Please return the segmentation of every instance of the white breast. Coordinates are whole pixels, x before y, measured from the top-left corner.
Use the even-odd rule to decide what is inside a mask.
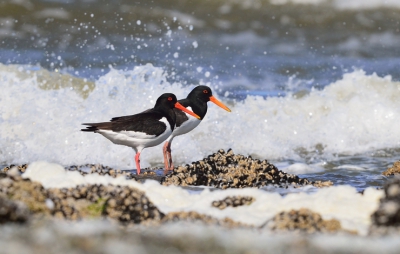
[[[192,116],[185,113],[189,119],[186,121],[178,127],[176,125],[171,135],[167,140],[167,141],[171,141],[174,137],[185,134],[189,132],[198,126],[201,122],[202,121]],[[187,109],[191,110],[190,106],[189,108],[188,106]]]

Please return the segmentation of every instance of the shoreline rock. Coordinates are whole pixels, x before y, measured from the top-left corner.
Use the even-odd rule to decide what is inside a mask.
[[[108,219],[118,222],[123,226],[133,225],[158,226],[167,223],[183,222],[190,223],[201,223],[205,225],[212,225],[230,228],[259,228],[251,225],[246,225],[227,217],[220,219],[193,211],[185,212],[171,212],[167,214],[162,213],[148,198],[144,192],[128,186],[98,185],[85,185],[72,188],[63,188],[59,189],[53,188],[46,189],[40,184],[18,176],[7,175],[0,180],[0,223],[15,222],[26,223],[36,218],[47,219],[53,218],[73,221],[85,219]],[[210,206],[222,210],[228,207],[236,207],[250,204],[256,200],[250,196],[229,196],[221,200],[214,201]],[[329,229],[306,230],[307,233],[335,231],[327,226],[324,226]],[[295,224],[291,228],[303,230],[304,226],[300,224]],[[312,218],[316,217],[320,219],[320,215],[314,214]],[[340,227],[335,230],[339,231]]]
[[[387,176],[389,176],[400,175],[400,161],[395,161],[397,162],[394,162],[393,166],[389,168],[382,173],[382,175]]]
[[[305,208],[297,210],[285,211],[278,214],[270,221],[265,226],[273,231],[289,231],[309,233],[310,234],[319,232],[324,233],[335,233],[343,230],[339,221],[335,219],[327,220],[323,220],[320,214],[314,212]]]
[[[14,221],[27,222],[35,218],[53,218],[71,220],[78,220],[90,218],[95,218],[110,219],[118,222],[122,225],[132,225],[136,224],[151,225],[160,225],[166,223],[181,221],[193,223],[198,222],[208,225],[216,225],[224,227],[255,227],[250,225],[244,225],[229,218],[219,219],[206,215],[195,212],[174,212],[165,214],[158,210],[143,192],[132,187],[126,186],[100,185],[96,184],[92,185],[84,185],[71,188],[53,188],[45,189],[40,183],[34,182],[28,179],[23,179],[20,174],[26,166],[8,168],[7,173],[1,173],[0,182],[0,194],[2,198],[1,202],[8,204],[12,208],[4,221]],[[242,196],[230,196],[220,200],[214,201],[210,206],[222,210],[228,207],[236,207],[250,204],[256,200],[252,197]],[[25,217],[18,216],[19,212],[17,203],[25,207]],[[93,172],[98,173],[99,166]],[[108,171],[100,171],[104,174],[108,174]],[[18,217],[24,219],[13,219]],[[273,169],[277,170],[274,166]]]
[[[237,155],[230,148],[226,153],[222,148],[215,153],[208,156],[202,160],[194,162],[189,165],[176,167],[174,170],[165,176],[157,175],[154,170],[148,168],[143,169],[144,173],[140,175],[136,175],[132,170],[123,170],[106,166],[99,164],[74,165],[65,167],[66,170],[79,172],[83,176],[90,174],[96,173],[100,175],[108,175],[114,178],[119,176],[123,176],[127,179],[142,182],[148,179],[155,180],[164,185],[189,186],[211,186],[220,189],[254,187],[261,188],[270,185],[281,188],[295,187],[299,187],[307,185],[312,185],[317,188],[328,187],[334,184],[330,181],[311,181],[305,178],[300,178],[296,175],[283,172],[266,160],[253,159],[251,156]],[[3,168],[0,172],[9,173],[14,169],[14,174],[23,174],[29,164],[11,165]]]
[[[334,185],[331,181],[310,181],[304,178],[299,178],[297,175],[285,173],[272,164],[265,160],[254,159],[250,156],[237,155],[230,149],[226,152],[222,149],[217,152],[201,160],[185,166],[181,166],[176,168],[160,182],[164,185],[189,186],[211,186],[220,189],[254,187],[261,188],[270,185],[282,188],[293,187],[299,187],[307,185],[312,185],[316,187],[325,187]]]
[[[15,201],[8,199],[5,195],[0,193],[0,225],[9,222],[20,223],[24,223],[28,221],[30,214],[30,212],[28,208],[23,202],[19,201]]]
[[[379,234],[400,233],[400,176],[396,176],[387,182],[384,187],[385,196],[380,200],[380,204],[378,209],[371,215],[373,223],[370,230],[370,234]]]
[[[193,222],[199,221],[203,223],[231,227],[232,225],[245,226],[228,218],[223,220],[210,217],[210,216],[193,212],[183,212],[167,214],[162,213],[148,198],[143,191],[127,186],[97,185],[88,185],[59,189],[52,188],[46,189],[38,183],[23,178],[19,175],[26,170],[28,164],[8,167],[0,171],[0,203],[7,209],[0,213],[2,223],[15,221],[23,223],[35,218],[55,218],[71,220],[79,220],[89,218],[104,218],[119,222],[122,225],[133,225],[137,224],[150,225],[158,225],[168,222],[180,221]],[[178,167],[161,181],[164,185],[193,186],[202,185],[211,186],[223,189],[230,188],[258,187],[272,184],[277,187],[284,188],[290,186],[297,187],[312,184],[319,187],[332,185],[329,183],[317,181],[313,182],[281,171],[267,161],[256,160],[242,155],[235,155],[232,150],[226,151],[221,150],[202,160],[183,167]],[[394,178],[385,188],[386,199],[382,199],[380,208],[372,215],[375,224],[371,226],[371,234],[390,231],[400,233],[400,178]],[[95,173],[116,177],[124,174],[127,179],[135,180],[134,174],[98,164],[87,164],[89,165],[67,167],[67,170],[77,171],[84,175]],[[250,205],[256,200],[250,196],[229,196],[223,199],[214,201],[209,206],[222,210],[228,207],[234,207]],[[310,220],[315,232],[326,232],[318,226],[319,219],[309,211],[300,210],[292,213],[294,220],[315,218],[314,222]],[[275,215],[281,218],[291,216],[282,213]],[[144,175],[150,179],[154,176],[154,172]],[[303,230],[300,224],[296,226],[287,226]]]

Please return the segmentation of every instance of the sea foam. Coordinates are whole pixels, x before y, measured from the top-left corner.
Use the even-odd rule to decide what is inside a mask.
[[[270,160],[281,158],[299,160],[304,153],[314,153],[323,156],[331,156],[337,154],[355,154],[385,148],[392,148],[399,145],[400,130],[397,126],[400,112],[400,83],[392,80],[390,76],[366,75],[361,69],[344,75],[343,78],[327,86],[322,90],[311,90],[307,95],[300,97],[290,94],[284,97],[271,97],[249,96],[245,99],[232,104],[223,97],[216,95],[222,102],[228,103],[232,110],[231,114],[210,102],[207,115],[200,125],[190,133],[175,138],[172,144],[173,156],[176,165],[201,159],[221,148],[225,149],[232,148],[234,152]],[[183,86],[178,83],[168,83],[165,71],[149,64],[125,71],[113,69],[96,81],[94,86],[89,89],[86,81],[81,80],[81,90],[75,81],[74,86],[42,87],[37,72],[30,67],[0,65],[0,74],[2,86],[0,129],[2,144],[0,151],[1,164],[24,163],[41,160],[67,165],[90,163],[97,163],[125,169],[134,168],[134,151],[128,147],[116,145],[98,134],[81,132],[81,123],[107,121],[114,117],[138,113],[152,107],[160,94],[172,91],[179,98],[184,98],[194,86]],[[162,145],[145,149],[141,156],[142,167],[162,165]],[[73,77],[54,75],[50,73],[47,77],[47,83],[58,82],[69,82]]]
[[[378,208],[379,200],[383,195],[383,191],[368,187],[363,194],[358,193],[356,189],[350,186],[338,186],[321,189],[312,194],[302,193],[293,193],[282,196],[277,193],[272,193],[253,188],[218,190],[211,191],[206,189],[196,194],[175,186],[163,186],[155,181],[149,180],[142,184],[131,180],[127,180],[123,177],[115,178],[93,174],[82,176],[77,172],[66,171],[58,164],[43,162],[33,162],[22,176],[38,182],[46,188],[72,187],[84,184],[95,184],[129,186],[134,187],[145,192],[151,201],[164,213],[183,211],[194,211],[221,219],[228,217],[236,221],[255,226],[261,226],[279,212],[294,209],[307,208],[320,214],[325,219],[337,218],[344,229],[355,230],[362,235],[366,235],[371,222],[371,214]],[[253,197],[255,201],[249,205],[237,207],[231,207],[221,210],[212,206],[213,201],[222,200],[230,196],[248,196]]]

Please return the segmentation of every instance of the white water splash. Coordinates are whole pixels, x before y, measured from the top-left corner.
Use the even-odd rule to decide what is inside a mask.
[[[300,98],[293,96],[266,98],[252,96],[231,106],[232,112],[228,113],[212,103],[208,103],[209,107],[206,117],[196,129],[185,135],[175,138],[172,147],[175,164],[186,163],[200,159],[221,148],[225,149],[232,148],[235,153],[250,154],[269,160],[281,158],[299,159],[299,150],[312,152],[316,151],[325,156],[336,154],[355,154],[382,148],[391,148],[399,146],[400,129],[397,125],[397,121],[400,117],[400,83],[392,81],[390,77],[379,77],[375,75],[366,75],[362,70],[344,75],[342,79],[329,85],[324,90],[313,90],[307,95]],[[81,123],[107,121],[116,116],[135,114],[152,107],[160,94],[172,91],[179,98],[184,98],[194,86],[184,87],[177,83],[171,84],[166,80],[166,75],[162,69],[151,65],[139,66],[129,71],[112,70],[97,81],[95,88],[86,99],[72,88],[61,88],[57,90],[43,90],[38,87],[38,80],[34,71],[15,71],[14,67],[2,65],[0,69],[2,88],[0,124],[0,137],[2,141],[0,152],[0,162],[4,164],[29,162],[39,160],[55,162],[65,165],[92,163],[101,163],[105,165],[124,168],[134,168],[133,158],[134,153],[131,148],[115,145],[100,135],[81,132]],[[162,165],[162,145],[145,149],[141,155],[142,166]],[[228,102],[223,98],[219,97],[221,101]],[[82,88],[86,85],[82,79]],[[50,77],[47,82],[53,82]]]

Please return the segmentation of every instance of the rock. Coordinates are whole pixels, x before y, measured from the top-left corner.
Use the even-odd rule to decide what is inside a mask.
[[[24,203],[19,201],[14,201],[6,198],[5,194],[0,194],[0,224],[10,222],[23,223],[29,220],[30,213],[28,209]]]
[[[400,227],[400,176],[396,176],[396,177],[390,180],[384,187],[385,197],[381,199],[379,208],[376,212],[372,214],[373,224],[377,226],[390,227],[388,226],[395,227]]]
[[[48,194],[47,190],[45,190],[41,184],[25,179],[23,179],[19,176],[17,177],[12,177],[0,180],[0,191],[10,199],[15,201],[19,201],[24,203],[32,213],[38,213],[47,215],[50,214],[50,209],[46,206],[46,201]]]
[[[9,202],[22,202],[32,214],[39,214],[48,216],[53,215],[54,217],[72,220],[78,220],[84,218],[91,218],[108,217],[124,223],[140,223],[147,220],[154,220],[158,221],[164,216],[149,200],[143,192],[129,186],[95,185],[78,186],[73,188],[64,188],[60,189],[56,188],[44,189],[42,185],[36,182],[33,182],[28,179],[22,179],[19,175],[15,177],[7,174],[0,181],[0,195],[9,198],[8,206],[15,210],[19,207]],[[9,208],[3,212],[6,216],[10,216]]]
[[[272,164],[265,160],[260,160],[254,159],[250,156],[246,157],[242,155],[235,155],[231,149],[226,152],[222,149],[217,152],[201,160],[188,165],[175,168],[171,173],[165,176],[161,181],[163,185],[200,186],[212,186],[220,189],[254,187],[261,188],[267,185],[274,185],[280,187],[286,187],[290,186],[297,187],[308,185],[313,185],[317,187],[332,186],[332,181],[323,182],[319,181],[315,182],[300,178],[293,174],[289,174],[281,171]]]
[[[255,201],[256,200],[252,197],[250,196],[229,196],[222,200],[214,201],[212,202],[212,206],[222,210],[228,207],[236,207],[245,205],[249,205]]]
[[[5,167],[1,170],[0,171],[7,173],[11,170],[11,169],[16,168],[17,171],[21,174],[25,172],[28,166],[28,164],[16,165],[12,164],[10,165]],[[14,175],[15,175],[15,172],[10,173]]]
[[[387,176],[391,176],[400,174],[400,161],[396,161],[393,166],[389,168],[381,174]]]
[[[271,221],[267,223],[267,227],[275,231],[293,231],[311,233],[321,232],[324,233],[333,233],[341,230],[341,225],[339,221],[335,219],[327,220],[323,220],[320,214],[314,212],[308,209],[301,209],[282,212],[276,215]]]
[[[214,217],[202,214],[192,211],[190,212],[173,212],[169,213],[164,217],[162,218],[161,223],[176,222],[181,221],[194,223],[192,222],[199,222],[203,223],[207,225],[216,225],[230,228],[237,227],[248,227],[250,226],[237,222],[236,222],[229,218],[219,219],[214,218]]]
[[[117,220],[123,223],[140,223],[149,220],[159,220],[165,215],[159,211],[147,197],[143,192],[131,187],[121,187],[117,186],[109,195],[110,196],[104,204],[104,208],[102,214],[106,216]]]
[[[123,223],[139,223],[151,219],[159,220],[163,215],[148,199],[143,192],[131,187],[123,186],[85,185],[87,186],[79,186],[75,188],[54,189],[50,189],[50,197],[54,202],[54,209],[52,212],[55,216],[73,220],[84,218],[94,218],[103,216],[117,220]]]
[[[124,170],[116,169],[106,166],[99,164],[86,164],[82,165],[74,165],[65,167],[66,170],[73,171],[78,171],[80,174],[85,175],[92,173],[97,173],[101,175],[109,175],[113,177],[116,177],[120,175],[123,175],[130,179],[134,178],[135,174],[130,171]],[[25,172],[28,165],[29,164],[17,165],[12,164],[0,170],[0,172],[2,172],[10,174],[11,170],[14,168],[21,174]],[[151,171],[149,172],[144,172],[148,174],[150,175],[155,173]],[[16,175],[16,170],[12,174]]]
[[[0,172],[0,179],[7,178],[7,174],[3,172]]]
[[[129,171],[124,171],[119,169],[115,169],[110,167],[99,164],[85,164],[83,165],[74,165],[66,167],[65,169],[71,171],[78,171],[80,174],[85,175],[93,173],[96,173],[100,175],[109,175],[113,177],[117,177],[117,176],[122,174],[129,177],[133,175],[133,173]]]

